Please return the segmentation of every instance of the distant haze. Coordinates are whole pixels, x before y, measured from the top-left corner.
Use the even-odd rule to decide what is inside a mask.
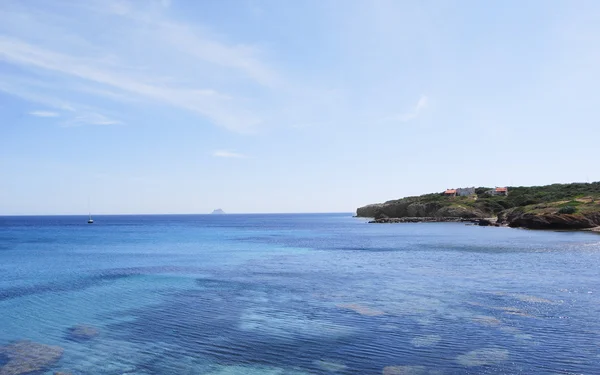
[[[598,149],[600,114],[597,91],[600,84],[600,1],[543,1],[461,2],[383,1],[159,1],[91,0],[78,2],[33,0],[0,2],[0,214],[87,214],[89,199],[92,213],[210,213],[218,206],[228,213],[268,212],[351,212],[362,205],[406,196],[470,186],[543,185],[551,183],[600,180]]]

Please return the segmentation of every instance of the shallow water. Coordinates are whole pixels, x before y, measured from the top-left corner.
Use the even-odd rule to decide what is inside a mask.
[[[596,374],[600,373],[600,235],[577,232],[541,232],[500,228],[486,228],[453,223],[370,225],[347,214],[307,215],[246,215],[98,216],[94,225],[87,225],[84,217],[0,217],[0,346],[24,339],[65,349],[60,360],[48,364],[40,373],[67,371],[76,374],[274,374]],[[99,334],[81,338],[72,337],[72,328],[80,325],[94,328]],[[0,366],[8,360],[0,355]]]

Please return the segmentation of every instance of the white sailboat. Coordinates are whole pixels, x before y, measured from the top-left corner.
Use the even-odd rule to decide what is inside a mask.
[[[93,221],[91,213],[90,202],[88,198],[88,204],[89,218],[87,222],[88,224],[92,224],[94,223],[94,219]]]

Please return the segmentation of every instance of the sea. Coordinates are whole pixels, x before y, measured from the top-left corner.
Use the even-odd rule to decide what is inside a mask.
[[[0,375],[69,373],[84,374],[328,375],[333,374],[389,375],[456,374],[600,374],[600,235],[594,233],[539,231],[445,223],[372,224],[349,213],[327,214],[97,216],[91,226],[84,216],[0,217]]]

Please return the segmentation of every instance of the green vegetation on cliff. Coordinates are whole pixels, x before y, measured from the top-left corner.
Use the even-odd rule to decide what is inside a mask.
[[[454,217],[473,218],[496,217],[510,225],[537,228],[584,228],[600,225],[600,182],[588,183],[556,184],[544,186],[522,187],[508,187],[508,196],[494,196],[489,194],[490,188],[482,187],[475,189],[475,194],[471,196],[455,197],[446,196],[442,193],[427,194],[414,197],[408,197],[379,204],[370,205],[357,209],[357,216],[366,217],[388,217],[392,218],[411,217]]]

